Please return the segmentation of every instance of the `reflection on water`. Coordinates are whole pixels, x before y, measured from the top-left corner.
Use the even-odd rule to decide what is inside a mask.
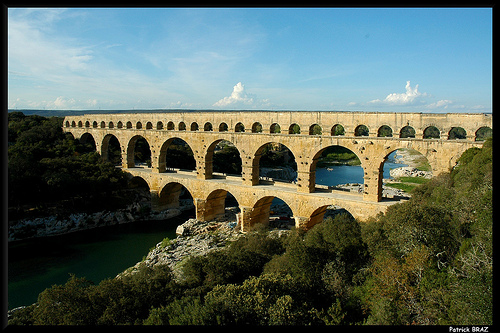
[[[8,246],[8,308],[10,309],[23,305],[28,305],[35,302],[39,293],[55,284],[64,284],[71,273],[79,277],[85,277],[97,284],[104,279],[116,276],[120,272],[142,260],[142,257],[148,253],[149,249],[166,237],[171,239],[176,237],[175,231],[176,226],[184,222],[193,214],[192,210],[175,218],[163,221],[143,221],[76,232],[64,235],[10,242]]]

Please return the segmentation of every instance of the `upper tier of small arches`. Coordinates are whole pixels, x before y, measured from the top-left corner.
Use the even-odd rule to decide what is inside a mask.
[[[267,128],[259,122],[254,122],[246,126],[242,122],[238,122],[232,129],[226,122],[212,124],[212,122],[203,122],[199,123],[195,121],[188,123],[181,121],[177,123],[170,121],[166,122],[160,121],[154,122],[148,121],[144,123],[140,121],[99,121],[65,120],[64,127],[79,127],[109,129],[122,129],[176,131],[185,131],[226,132],[230,131],[238,133],[263,133],[297,135],[363,136],[433,139],[473,139],[477,141],[482,140],[492,135],[492,129],[488,126],[482,126],[476,129],[473,133],[468,133],[462,126],[456,126],[446,129],[431,125],[424,128],[422,132],[418,133],[413,126],[407,125],[403,127],[398,131],[394,132],[391,126],[384,124],[375,128],[370,128],[366,125],[362,124],[356,126],[353,131],[349,132],[345,129],[344,125],[339,123],[328,127],[317,124],[306,125],[294,123],[284,128],[278,123],[273,123]]]

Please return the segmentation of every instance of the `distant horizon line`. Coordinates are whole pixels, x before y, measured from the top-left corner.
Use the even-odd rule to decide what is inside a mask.
[[[39,112],[44,113],[52,112],[57,113],[149,113],[172,112],[345,112],[350,113],[350,112],[373,113],[404,113],[427,114],[492,114],[492,112],[427,112],[423,111],[419,112],[411,111],[367,111],[357,110],[353,111],[341,110],[285,110],[287,109],[279,110],[269,110],[261,109],[263,110],[247,109],[227,109],[222,110],[218,109],[103,109],[82,109],[78,110],[66,109],[14,109],[8,109],[8,112],[20,112],[27,111],[31,113]]]

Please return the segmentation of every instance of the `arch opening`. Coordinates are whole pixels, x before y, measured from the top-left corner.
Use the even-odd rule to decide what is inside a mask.
[[[492,129],[489,127],[485,126],[478,129],[475,134],[475,141],[483,141],[492,136]]]
[[[245,132],[245,128],[243,124],[240,122],[236,124],[235,128],[235,132]]]
[[[222,122],[219,126],[219,132],[227,132],[228,130],[228,125],[226,123]]]
[[[190,130],[193,131],[198,131],[199,129],[199,125],[195,122],[193,122],[190,127]]]
[[[143,178],[138,176],[135,176],[127,182],[127,186],[128,190],[132,190],[134,195],[134,202],[139,204],[137,210],[141,212],[146,213],[150,212],[152,208],[152,198],[149,186],[147,182]]]
[[[382,177],[382,197],[392,199],[406,199],[410,197],[410,192],[419,185],[427,182],[432,176],[432,168],[427,158],[417,150],[409,148],[399,148],[389,153],[381,164],[379,171]]]
[[[274,133],[276,134],[281,133],[281,128],[279,124],[275,123],[273,123],[270,127],[270,133]]]
[[[213,127],[211,123],[210,122],[206,122],[204,126],[204,131],[213,131]]]
[[[359,125],[355,128],[355,132],[354,135],[357,136],[369,136],[369,130],[367,126],[362,124],[363,125]]]
[[[110,162],[116,166],[122,164],[122,160],[121,147],[117,137],[111,134],[107,134],[103,139],[101,149],[101,155],[104,160]]]
[[[339,206],[333,205],[325,205],[318,208],[312,213],[307,225],[305,225],[305,229],[308,230],[318,224],[324,221],[329,218],[334,218],[340,215],[347,215],[349,218],[354,219],[353,215],[346,209]]]
[[[309,127],[309,135],[320,135],[322,134],[322,130],[321,126],[317,124],[314,124]]]
[[[178,126],[179,131],[185,131],[186,129],[186,124],[184,122],[180,122]]]
[[[78,141],[82,146],[82,151],[77,151],[80,153],[95,152],[96,150],[96,145],[94,137],[89,133],[83,133]]]
[[[159,172],[172,171],[176,171],[173,169],[190,170],[196,170],[196,163],[193,152],[191,148],[187,142],[179,138],[172,138],[164,142],[160,150],[159,161]]]
[[[283,200],[277,197],[271,196],[267,196],[260,199],[254,204],[250,217],[249,225],[250,229],[255,227],[258,225],[266,226],[272,229],[276,228],[281,229],[292,229],[295,225],[293,212],[289,205]]]
[[[387,125],[383,125],[378,129],[377,133],[377,137],[393,137],[393,133],[392,128]]]
[[[158,211],[175,208],[182,211],[194,209],[194,203],[192,195],[188,189],[183,185],[176,182],[172,182],[165,185],[158,194],[157,196],[152,196],[152,206],[153,210]]]
[[[341,136],[345,135],[345,131],[344,127],[340,124],[337,124],[333,126],[331,130],[331,135],[334,136]]]
[[[264,184],[275,183],[276,181],[290,183],[295,182],[297,178],[297,164],[294,155],[288,147],[279,143],[272,142],[263,145],[258,149],[253,160],[253,168],[259,172],[259,183]]]
[[[300,126],[298,124],[294,123],[295,124],[290,125],[288,134],[300,134]]]
[[[406,126],[405,126],[400,130],[400,134],[399,137],[402,138],[415,138],[415,129],[412,127],[408,125]]]
[[[315,191],[323,191],[340,190],[361,193],[363,192],[364,176],[364,172],[359,157],[350,149],[343,146],[334,145],[324,148],[316,153],[310,167],[311,174],[310,176],[311,182],[314,186]]]
[[[221,222],[237,222],[237,215],[240,211],[239,204],[235,197],[228,191],[223,189],[219,189],[211,192],[208,196],[204,204],[204,207],[198,207],[198,214],[197,218],[201,218],[206,221],[215,220]]]
[[[423,135],[423,139],[439,139],[440,137],[440,131],[437,127],[433,126],[429,126],[424,130]]]
[[[262,131],[262,127],[261,123],[257,122],[255,122],[252,126],[252,133],[261,133]]]
[[[232,142],[225,140],[217,140],[211,144],[207,150],[207,154],[205,158],[206,173],[211,174],[214,172],[221,173],[228,175],[236,175],[241,176],[242,168],[242,161],[239,150],[237,148]]]
[[[467,134],[465,130],[461,127],[452,127],[448,134],[448,140],[462,139],[466,139],[467,138]]]
[[[135,135],[137,136],[132,137],[128,144],[127,155],[127,160],[128,158],[127,165],[129,167],[140,167],[145,168],[143,167],[151,168],[151,153],[150,146],[147,140],[143,137],[139,135]]]

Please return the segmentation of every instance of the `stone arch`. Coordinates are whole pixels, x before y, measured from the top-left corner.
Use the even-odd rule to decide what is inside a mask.
[[[136,167],[136,162],[144,164],[145,162],[150,168],[151,164],[151,146],[147,139],[140,135],[134,135],[129,141],[127,147],[127,167]],[[138,141],[143,143],[143,145],[137,149],[136,145]],[[147,147],[145,146],[147,143]]]
[[[377,137],[393,137],[393,132],[391,127],[387,125],[384,125],[380,126],[377,132]]]
[[[467,133],[464,128],[460,127],[452,127],[449,132],[448,135],[448,140],[461,139],[466,139],[467,137]]]
[[[128,181],[128,188],[133,189],[142,188],[140,187],[147,189],[148,194],[151,188],[151,187],[148,181],[144,178],[136,175],[137,176],[134,176],[130,179]]]
[[[170,120],[167,124],[167,130],[174,130],[175,128],[175,126],[173,122],[171,121]]]
[[[245,227],[245,229],[250,229],[258,224],[266,225],[266,227],[269,223],[271,212],[271,206],[275,198],[277,198],[287,205],[291,212],[292,218],[295,214],[292,207],[293,207],[291,202],[287,202],[286,198],[277,197],[273,196],[266,196],[261,198],[260,198],[254,203],[252,211],[251,211],[248,223]]]
[[[92,134],[91,134],[87,132],[82,134],[79,140],[79,142],[87,146],[88,150],[92,150],[96,151],[96,142]]]
[[[329,145],[331,146],[324,147],[315,153],[309,167],[310,176],[309,177],[309,187],[312,192],[316,191],[317,177],[319,181],[318,185],[323,186],[335,186],[339,184],[352,183],[363,184],[364,167],[363,167],[361,158],[362,150],[355,151],[353,147],[349,147],[338,145]],[[343,169],[345,162],[350,166],[359,165],[359,175],[354,174],[351,173],[345,176],[341,176]],[[337,174],[339,175],[334,178],[339,182],[333,182],[329,181]],[[318,170],[318,162],[321,161],[322,170]],[[351,177],[360,178],[362,179],[356,179]]]
[[[145,201],[140,200],[138,203],[142,209],[142,207],[146,207],[153,208],[152,201],[151,185],[146,178],[141,177],[136,175],[132,177],[132,178],[128,180],[127,185],[128,189],[133,189],[137,192],[139,192],[141,197],[149,199]]]
[[[163,123],[162,121],[158,121],[156,125],[156,129],[159,130],[163,130]]]
[[[309,135],[321,135],[322,133],[322,129],[320,125],[318,124],[314,124],[309,127]]]
[[[228,131],[228,125],[224,122],[222,122],[219,126],[219,132],[224,132]]]
[[[142,129],[142,124],[140,121],[136,123],[136,129]]]
[[[491,128],[487,126],[482,126],[484,127],[480,127],[475,133],[475,141],[483,141],[492,136],[492,130]]]
[[[198,204],[197,211],[197,218],[205,221],[209,221],[221,216],[227,214],[226,209],[227,204],[230,202],[236,203],[236,208],[231,212],[235,214],[239,212],[239,204],[237,200],[229,191],[222,189],[217,189],[210,192],[210,193],[202,205]]]
[[[283,175],[266,175],[263,177],[268,177],[273,180],[292,182],[293,180],[283,178],[286,176],[292,177],[294,175],[290,173],[290,169],[284,166],[291,166],[294,172],[297,172],[296,157],[297,155],[293,152],[292,148],[284,144],[276,142],[268,142],[261,145],[256,151],[252,160],[252,177],[258,184],[259,177],[261,173],[262,165],[266,163],[266,159],[272,160],[273,169],[281,165],[282,168],[277,169],[285,169],[280,173]],[[278,158],[274,158],[275,155]],[[262,159],[264,156],[264,162]]]
[[[68,120],[66,120],[65,125],[65,127],[70,127],[70,124]]]
[[[108,161],[116,165],[122,165],[122,148],[120,143],[118,139],[115,135],[111,134],[106,134],[103,139],[101,146],[101,156],[104,161]]]
[[[298,124],[294,123],[290,125],[288,133],[291,134],[300,134],[300,126]]]
[[[415,138],[415,130],[412,126],[408,125],[401,128],[399,137],[402,138]]]
[[[178,126],[179,131],[186,131],[186,124],[184,122],[180,122]]]
[[[118,129],[122,129],[123,127],[123,123],[120,121],[118,121],[117,126]]]
[[[152,123],[148,121],[146,124],[146,129],[149,130],[153,128],[153,127]]]
[[[357,136],[369,136],[369,129],[366,125],[362,124],[359,124],[355,129],[354,135]]]
[[[272,125],[271,123],[270,129],[270,133],[281,133],[281,128],[279,124],[277,123],[273,123]]]
[[[347,209],[339,207],[332,205],[323,205],[314,210],[306,224],[303,227],[307,230],[311,229],[311,228],[317,224],[321,223],[327,216],[324,215],[331,215],[326,212],[330,211],[334,211],[336,214],[341,213],[347,213],[351,215],[354,218],[350,212]]]
[[[214,172],[222,172],[228,174],[237,174],[241,175],[242,162],[240,150],[231,142],[224,139],[219,139],[214,141],[208,146],[207,151],[205,155],[205,175],[206,179],[211,179]],[[219,144],[226,142],[230,145],[234,146],[238,154],[239,158],[239,162],[234,160],[238,160],[238,157],[234,156],[228,156],[226,163],[238,163],[232,168],[237,168],[240,173],[227,172],[227,170],[217,170],[217,166],[219,165],[218,160],[214,161],[214,156],[217,155],[216,148]],[[229,164],[227,169],[232,169]],[[215,164],[215,170],[213,169]]]
[[[78,127],[83,127],[83,125],[82,121],[79,121],[78,123]]]
[[[192,122],[194,123],[191,123],[190,130],[193,131],[197,131],[199,130],[199,126],[196,122]]]
[[[206,122],[204,125],[204,131],[213,131],[213,127],[211,123],[210,122]]]
[[[96,128],[98,127],[98,125],[97,121],[94,121],[93,124],[94,125],[91,127]]]
[[[390,155],[399,150],[407,151],[414,156],[412,160],[415,165],[413,166],[420,170],[425,171],[430,171],[432,175],[434,171],[436,166],[432,164],[436,161],[431,159],[426,155],[427,151],[419,145],[415,145],[409,148],[402,146],[392,148],[388,150],[383,153],[383,157],[375,163],[375,170],[378,169],[379,179],[378,191],[379,195],[379,201],[383,196],[382,187],[383,179],[390,179],[390,168],[386,168],[386,163]],[[419,158],[415,158],[416,155]]]
[[[129,120],[126,124],[126,128],[128,129],[132,129],[132,124]]]
[[[111,130],[112,129],[114,128],[114,124],[111,120],[108,124],[108,126]]]
[[[169,139],[164,142],[160,148],[160,151],[158,159],[158,172],[163,172],[167,171],[167,168],[180,168],[192,170],[196,170],[196,161],[194,157],[193,151],[190,145],[184,140],[178,137],[174,137]],[[171,154],[167,154],[170,148],[172,148]]]
[[[344,127],[340,124],[336,124],[332,127],[331,131],[331,135],[334,136],[341,136],[345,135],[345,131]]]
[[[85,127],[88,128],[90,127],[90,122],[88,121],[85,122]]]
[[[261,133],[262,131],[262,126],[260,122],[255,122],[252,126],[252,133]]]
[[[103,121],[101,121],[100,128],[105,128],[106,127],[106,123]]]
[[[435,126],[431,125],[427,127],[426,127],[423,132],[423,139],[439,139],[440,137],[440,130]]]
[[[189,198],[192,200],[193,196],[192,195],[193,192],[184,184],[177,182],[169,182],[162,187],[158,194],[154,196],[152,194],[152,207],[155,211],[159,211],[167,209],[175,208],[179,208],[181,205],[181,197],[184,196]]]
[[[243,124],[244,123],[238,122],[235,127],[235,132],[245,132],[245,128]]]
[[[75,121],[72,121],[71,126],[72,127],[76,127],[76,125]]]

